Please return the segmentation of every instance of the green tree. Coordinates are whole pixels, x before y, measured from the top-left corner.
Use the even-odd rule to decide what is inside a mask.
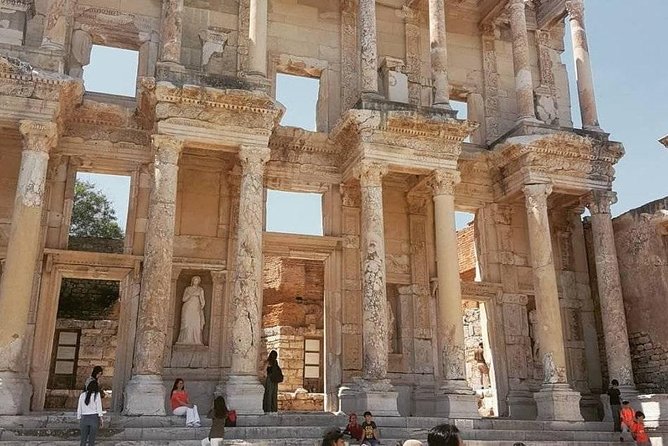
[[[82,181],[77,179],[75,184],[74,201],[70,231],[70,235],[76,237],[90,237],[112,239],[121,239],[125,236],[118,223],[116,214],[109,200],[102,191],[96,189],[93,183],[86,181]]]

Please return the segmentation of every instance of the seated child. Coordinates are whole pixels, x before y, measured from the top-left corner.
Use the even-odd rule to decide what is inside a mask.
[[[644,421],[645,416],[640,410],[635,413],[635,418],[633,426],[631,431],[637,446],[650,446],[651,444],[649,437],[645,430]]]
[[[622,403],[622,407],[620,411],[620,427],[622,432],[631,432],[634,423],[635,413],[633,409],[630,405],[629,401],[624,400]],[[623,437],[620,437],[620,441],[623,441]]]
[[[363,439],[361,445],[376,446],[380,445],[379,436],[376,423],[373,420],[371,412],[367,411],[364,414],[365,421],[361,425],[363,432]]]
[[[354,412],[349,415],[349,421],[343,433],[349,435],[353,439],[358,440],[356,441],[361,441],[363,436],[363,431],[362,426],[358,423],[357,416]]]

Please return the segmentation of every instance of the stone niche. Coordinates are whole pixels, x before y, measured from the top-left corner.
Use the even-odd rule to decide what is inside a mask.
[[[208,350],[211,327],[211,308],[213,284],[210,272],[206,270],[184,269],[180,273],[175,283],[175,288],[173,294],[174,302],[172,342],[172,350],[171,367],[206,367],[208,364]],[[184,292],[195,276],[200,277],[201,281],[199,285],[203,290],[205,303],[204,312],[204,326],[202,332],[202,345],[177,343],[181,327],[181,320],[183,303],[182,300]]]

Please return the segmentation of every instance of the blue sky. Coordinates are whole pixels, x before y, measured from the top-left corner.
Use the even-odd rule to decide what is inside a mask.
[[[668,195],[668,182],[665,177],[668,166],[668,151],[657,140],[668,133],[668,59],[662,53],[666,47],[665,25],[668,21],[668,0],[586,0],[586,21],[600,123],[602,128],[611,134],[611,138],[624,143],[626,154],[616,167],[617,177],[614,187],[618,194],[618,202],[613,208],[613,214],[617,215],[651,201]],[[285,232],[320,233],[319,196],[270,192],[267,210],[269,230]],[[92,58],[105,62],[95,71],[92,65],[83,72],[87,90],[112,92],[118,94],[134,95],[134,70],[120,71],[117,67],[136,63],[136,53],[128,51],[120,55],[101,47],[94,47]],[[296,82],[292,76],[280,76],[277,85],[277,99],[288,108],[282,124],[315,129],[315,123],[308,111],[312,110],[317,99],[317,82]],[[110,196],[124,225],[129,190],[119,178],[98,180],[97,184]],[[562,56],[569,69],[574,126],[581,126],[577,100],[570,34],[566,32],[566,51]],[[458,214],[458,226],[463,225],[471,217]]]

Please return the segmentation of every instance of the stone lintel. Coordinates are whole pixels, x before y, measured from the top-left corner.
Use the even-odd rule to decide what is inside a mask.
[[[342,237],[316,236],[292,234],[286,234],[270,232],[264,232],[263,237],[263,253],[266,255],[274,255],[288,258],[292,258],[325,261],[330,255],[330,254],[341,247]]]

